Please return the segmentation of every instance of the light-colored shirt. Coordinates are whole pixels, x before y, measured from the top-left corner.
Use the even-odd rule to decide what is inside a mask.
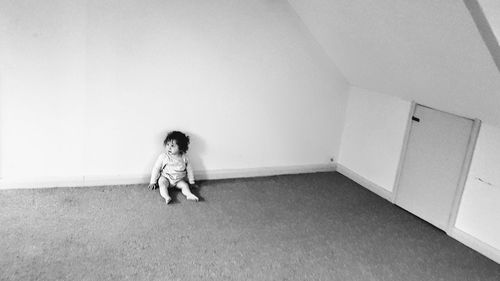
[[[153,168],[151,177],[150,184],[156,183],[158,179],[161,175],[167,178],[172,182],[177,182],[183,179],[188,178],[189,183],[194,183],[194,177],[192,168],[190,162],[188,158],[185,154],[179,155],[181,156],[170,155],[164,151],[158,158]]]

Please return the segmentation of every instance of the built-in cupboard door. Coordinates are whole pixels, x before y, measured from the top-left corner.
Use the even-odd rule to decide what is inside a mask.
[[[446,231],[451,214],[453,205],[457,192],[473,126],[473,120],[440,111],[417,104],[412,119],[406,150],[399,178],[399,183],[396,187],[395,203],[410,212],[438,227]]]

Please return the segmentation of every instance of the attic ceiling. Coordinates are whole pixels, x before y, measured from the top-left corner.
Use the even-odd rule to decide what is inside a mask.
[[[500,73],[490,52],[468,8],[470,1],[446,0],[338,0],[334,1],[322,0],[288,0],[315,38],[352,86],[394,96],[467,117],[480,119],[484,122],[500,127]]]

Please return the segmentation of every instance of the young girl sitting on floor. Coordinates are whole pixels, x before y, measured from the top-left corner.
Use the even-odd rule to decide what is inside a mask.
[[[175,187],[179,188],[188,200],[199,201],[198,197],[193,194],[185,180],[187,177],[189,184],[194,185],[195,182],[192,168],[186,154],[189,143],[189,137],[183,133],[178,131],[173,131],[168,133],[164,141],[165,151],[158,158],[153,168],[150,182],[149,189],[155,189],[159,186],[161,196],[164,198],[167,204],[172,200],[168,193],[168,187]]]

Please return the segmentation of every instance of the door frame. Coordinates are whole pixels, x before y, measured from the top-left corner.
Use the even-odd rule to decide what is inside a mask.
[[[449,215],[448,222],[444,230],[449,235],[455,224],[457,217],[460,204],[469,172],[475,148],[481,125],[481,120],[477,119],[472,119],[423,105],[412,101],[409,113],[404,137],[394,183],[394,187],[392,193],[391,202],[396,205],[396,200],[399,189],[401,176],[404,166],[404,161],[405,161],[408,148],[409,140],[412,124],[412,118],[418,105],[420,106],[454,115],[461,118],[465,118],[473,121],[472,128],[469,137],[465,155],[460,172],[459,179],[453,200],[452,207]]]

